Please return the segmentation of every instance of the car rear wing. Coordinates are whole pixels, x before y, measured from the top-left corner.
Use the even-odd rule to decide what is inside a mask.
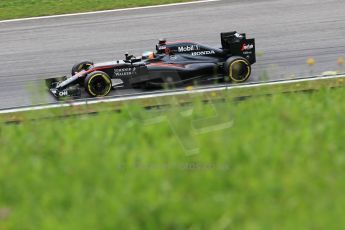
[[[223,50],[227,50],[231,55],[236,56],[241,56],[245,58],[252,64],[256,63],[255,43],[255,39],[247,39],[245,33],[240,34],[235,31],[231,32],[221,33],[221,41]]]

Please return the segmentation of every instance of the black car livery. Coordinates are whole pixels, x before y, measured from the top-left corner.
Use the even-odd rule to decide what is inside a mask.
[[[53,78],[45,80],[51,93],[58,98],[67,96],[72,97],[80,97],[83,87],[91,97],[106,96],[112,89],[141,87],[139,88],[158,87],[197,84],[210,81],[217,82],[225,81],[232,82],[245,82],[249,77],[251,73],[251,65],[256,62],[255,47],[255,39],[246,39],[246,34],[240,34],[236,32],[230,32],[226,33],[221,33],[222,48],[214,48],[190,41],[186,41],[166,42],[166,40],[160,40],[156,47],[156,52],[145,52],[141,57],[136,57],[126,54],[124,60],[113,61],[102,63],[94,63],[86,61],[74,65],[70,77]]]

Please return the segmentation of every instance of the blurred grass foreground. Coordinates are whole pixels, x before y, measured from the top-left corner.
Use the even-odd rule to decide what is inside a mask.
[[[183,2],[190,1],[192,0],[96,0],[98,1],[92,0],[0,0],[0,20],[20,18],[27,17],[46,16],[59,14],[74,13],[96,11],[113,9],[134,7],[164,4]]]
[[[0,124],[0,229],[199,229],[336,229],[344,226],[345,156],[344,140],[345,108],[343,87],[335,90],[325,90],[306,94],[283,94],[270,97],[253,98],[237,103],[232,102],[213,104],[196,103],[190,106],[166,108],[162,110],[144,110],[132,104],[119,113],[110,112],[89,116],[30,121],[25,121],[19,124]]]

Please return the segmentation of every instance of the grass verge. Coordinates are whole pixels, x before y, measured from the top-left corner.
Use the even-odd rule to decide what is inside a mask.
[[[120,113],[106,112],[93,116],[25,122],[18,125],[0,125],[0,229],[54,229],[57,225],[61,229],[87,228],[152,229],[278,229],[335,228],[343,225],[345,199],[343,195],[344,188],[345,148],[343,144],[345,133],[341,128],[345,122],[344,88],[302,94],[282,94],[269,97],[254,98],[238,103],[204,104],[197,100],[192,107],[171,107],[164,111],[144,110],[134,105],[129,105]]]
[[[48,114],[45,110],[47,109],[39,110],[35,109],[31,111],[32,107],[27,109],[23,108],[22,112],[12,112],[9,110],[5,113],[0,111],[0,120],[5,120],[8,122],[19,122],[30,118],[34,120],[45,118],[73,116],[92,113],[93,114],[103,111],[112,111],[119,110],[130,102],[145,108],[156,107],[160,107],[172,104],[186,104],[192,102],[193,98],[197,97],[201,100],[212,102],[234,99],[235,100],[248,97],[255,97],[265,95],[271,95],[281,93],[301,92],[341,87],[345,87],[345,75],[338,75],[336,76],[326,76],[315,79],[311,78],[297,79],[294,81],[284,81],[272,83],[247,85],[246,87],[234,85],[227,89],[217,90],[216,88],[207,92],[200,92],[194,91],[192,95],[190,92],[196,89],[189,89],[176,95],[169,94],[153,97],[150,96],[146,97],[127,100],[92,104],[91,102],[86,104],[80,105],[73,104],[73,101],[66,101],[55,108],[50,108]],[[38,98],[41,97],[40,93],[47,94],[46,89],[34,96]],[[61,109],[63,106],[68,106],[69,110]]]
[[[143,6],[174,3],[191,1],[189,0],[96,0],[52,0],[2,0],[0,3],[0,20],[20,18],[52,15],[61,14],[83,12],[102,10]]]

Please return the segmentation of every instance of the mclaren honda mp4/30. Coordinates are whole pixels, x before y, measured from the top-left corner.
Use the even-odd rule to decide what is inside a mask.
[[[125,54],[125,59],[121,60],[103,63],[93,63],[89,61],[84,61],[73,66],[71,76],[67,77],[52,78],[45,80],[49,90],[56,98],[68,97],[72,97],[76,98],[81,97],[83,87],[90,97],[99,97],[108,95],[112,89],[125,88],[143,88],[160,87],[197,84],[208,82],[234,82],[238,83],[245,82],[249,77],[251,73],[251,65],[256,62],[255,47],[255,39],[246,39],[246,34],[240,34],[236,32],[228,32],[226,33],[221,33],[221,48],[214,48],[190,41],[186,41],[166,42],[166,40],[160,40],[155,52],[145,52],[142,56],[138,57],[131,55]]]

